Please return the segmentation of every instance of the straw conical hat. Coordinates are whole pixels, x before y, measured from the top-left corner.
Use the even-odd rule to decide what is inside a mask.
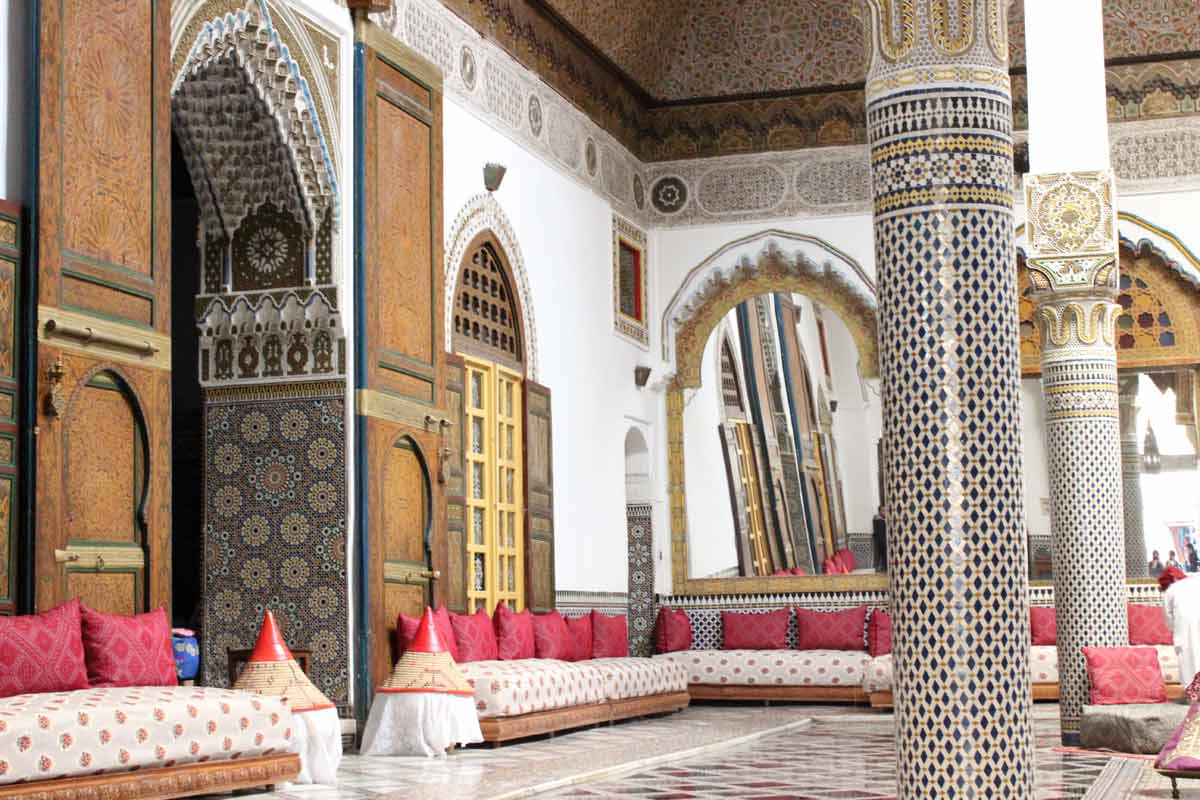
[[[335,707],[333,703],[313,684],[297,663],[283,640],[272,612],[268,609],[265,613],[259,638],[246,666],[234,684],[235,689],[284,698],[293,712],[312,711]]]
[[[396,664],[391,675],[377,691],[387,693],[410,692],[423,692],[473,696],[473,689],[458,669],[453,659],[438,635],[432,609],[427,608],[412,642]]]

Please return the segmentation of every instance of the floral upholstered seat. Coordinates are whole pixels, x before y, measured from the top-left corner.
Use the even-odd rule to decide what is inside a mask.
[[[474,689],[476,706],[480,719],[512,716],[567,707],[597,703],[605,700],[605,674],[590,662],[570,662],[548,659],[472,661],[458,666]]]
[[[865,652],[836,650],[691,650],[657,655],[654,659],[676,662],[687,670],[689,684],[709,684],[824,687],[839,686],[857,687],[862,685],[866,668],[871,657]]]
[[[586,663],[598,669],[604,677],[605,696],[607,700],[618,700],[660,694],[686,691],[688,686],[688,674],[683,665],[670,660],[626,657],[593,659]]]
[[[141,688],[96,688],[57,693],[27,694],[0,699],[0,784],[174,766],[205,761],[233,760],[290,751],[292,744],[293,716],[283,699],[223,689],[191,687],[145,687]]]

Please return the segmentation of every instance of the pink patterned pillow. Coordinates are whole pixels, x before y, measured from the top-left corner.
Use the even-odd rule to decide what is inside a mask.
[[[1129,604],[1127,613],[1128,617],[1129,643],[1133,645],[1173,645],[1173,637],[1166,623],[1165,610],[1160,606],[1156,606],[1137,604]]]
[[[535,654],[533,616],[529,608],[517,614],[504,603],[499,603],[493,616],[493,620],[498,646],[498,655],[501,660],[515,660],[533,658]]]
[[[868,642],[868,651],[872,658],[892,653],[892,624],[890,616],[887,612],[874,608],[870,613],[867,632]]]
[[[458,650],[453,626],[450,620],[450,612],[443,606],[434,611],[434,625],[438,637],[453,659],[458,662]],[[402,613],[397,617],[396,632],[396,656],[397,660],[407,649],[409,644],[416,635],[421,619],[412,617]]]
[[[627,619],[625,615],[605,615],[594,610],[591,615],[592,619],[593,640],[592,657],[597,658],[628,657],[628,638]]]
[[[1152,647],[1083,647],[1082,651],[1086,661],[1089,680],[1091,686],[1090,701],[1092,705],[1147,703],[1163,703],[1167,700],[1163,677],[1156,650]]]
[[[9,617],[0,616],[0,697],[32,693],[68,691],[88,688],[88,676],[82,641],[80,604],[77,598],[48,611],[32,615]]]
[[[470,615],[450,614],[458,656],[455,660],[459,663],[498,659],[498,644],[491,619],[482,608]]]
[[[839,650],[866,651],[865,630],[867,606],[860,606],[849,610],[824,612],[796,608],[797,626],[797,650]]]
[[[578,617],[565,617],[569,635],[569,652],[566,661],[582,661],[591,659],[593,655],[593,634],[592,615],[591,613]]]
[[[740,649],[757,650],[787,649],[787,630],[790,619],[790,610],[786,608],[764,613],[721,612],[723,639],[723,649],[730,650]]]
[[[567,624],[557,610],[544,614],[534,615],[533,622],[535,653],[537,658],[568,660],[571,653],[571,639]]]
[[[178,682],[169,624],[165,608],[130,616],[103,613],[81,605],[82,621],[82,636],[86,658],[88,678],[92,687],[176,686]]]
[[[690,650],[693,636],[690,619],[684,610],[660,607],[655,625],[655,652],[660,653],[685,651]]]
[[[1056,610],[1052,607],[1046,607],[1030,606],[1030,622],[1032,645],[1037,646],[1050,646],[1056,644]]]

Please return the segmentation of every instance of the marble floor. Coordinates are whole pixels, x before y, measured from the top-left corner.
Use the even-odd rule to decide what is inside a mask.
[[[249,795],[254,800],[513,800],[524,797],[600,799],[701,800],[883,800],[896,797],[891,715],[844,707],[820,706],[695,705],[680,713],[653,719],[626,722],[494,748],[470,748],[443,759],[345,757],[336,787],[292,786],[270,794]],[[1059,747],[1056,705],[1035,706],[1037,800],[1114,800],[1170,797],[1170,783],[1151,771],[1147,760],[1065,751]],[[1200,798],[1199,781],[1194,788],[1181,784],[1184,797]]]

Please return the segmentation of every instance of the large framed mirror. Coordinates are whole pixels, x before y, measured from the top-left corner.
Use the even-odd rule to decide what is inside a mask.
[[[770,245],[758,252],[756,261],[732,272],[691,307],[674,334],[676,373],[667,393],[674,588],[676,594],[767,593],[828,590],[867,591],[886,588],[886,512],[881,503],[881,399],[879,395],[874,288],[861,272],[836,271]]]

